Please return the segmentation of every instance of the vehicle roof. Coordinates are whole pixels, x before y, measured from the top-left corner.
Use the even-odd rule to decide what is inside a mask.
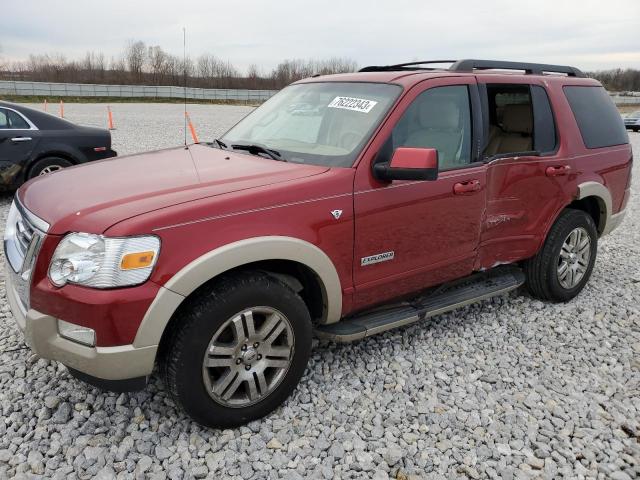
[[[23,114],[41,130],[48,130],[69,129],[78,128],[78,126],[66,120],[45,112],[41,111],[19,104],[3,101],[0,100],[0,107],[10,108]]]
[[[591,78],[574,77],[558,74],[528,74],[517,72],[508,72],[496,70],[482,70],[471,72],[457,72],[444,69],[418,69],[414,70],[369,71],[316,76],[310,77],[295,83],[332,82],[358,82],[391,83],[406,86],[410,86],[428,79],[447,77],[475,77],[494,78],[501,81],[517,78],[540,79],[552,82],[558,82],[562,84],[583,85],[601,85],[598,81]]]

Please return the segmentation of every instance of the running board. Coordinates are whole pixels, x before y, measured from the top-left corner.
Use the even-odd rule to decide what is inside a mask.
[[[359,340],[391,329],[410,324],[447,312],[472,303],[507,293],[521,286],[526,281],[523,273],[518,267],[498,267],[487,272],[477,273],[465,278],[449,283],[437,288],[433,293],[404,302],[391,308],[381,308],[344,319],[336,323],[318,326],[315,331],[316,336],[321,339],[339,342],[349,342]]]

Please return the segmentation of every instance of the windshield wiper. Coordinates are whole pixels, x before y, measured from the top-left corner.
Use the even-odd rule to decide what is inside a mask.
[[[214,141],[221,149],[226,149],[227,147],[227,145],[219,139],[215,138]]]
[[[280,161],[287,161],[277,150],[271,149],[259,144],[232,144],[230,148],[237,150],[244,150],[250,153],[255,155],[264,154],[272,159]]]

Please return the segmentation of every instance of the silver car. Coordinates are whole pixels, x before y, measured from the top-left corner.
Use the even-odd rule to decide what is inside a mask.
[[[630,129],[636,132],[640,131],[640,110],[633,112],[628,115],[624,118],[624,122],[626,129]]]

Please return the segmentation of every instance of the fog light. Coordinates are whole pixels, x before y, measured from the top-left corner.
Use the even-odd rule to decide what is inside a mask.
[[[58,320],[58,331],[61,336],[70,340],[89,346],[95,346],[95,331],[90,328],[77,325],[62,320]]]

